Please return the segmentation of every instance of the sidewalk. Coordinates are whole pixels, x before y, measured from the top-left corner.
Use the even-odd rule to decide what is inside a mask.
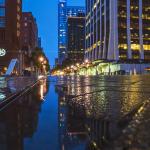
[[[30,87],[36,83],[37,79],[33,77],[5,77],[7,78],[1,77],[0,80],[0,107],[4,105],[7,102],[9,102],[16,97],[22,92],[26,89]]]

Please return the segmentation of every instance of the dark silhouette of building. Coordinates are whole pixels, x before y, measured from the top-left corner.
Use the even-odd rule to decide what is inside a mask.
[[[30,64],[29,58],[34,50],[35,50],[35,48],[39,46],[38,29],[37,25],[36,20],[32,14],[31,12],[23,12],[21,22],[21,39],[20,44],[21,42],[21,48],[24,53],[25,53],[24,58],[24,67],[25,69],[29,67],[31,67],[31,62]]]
[[[32,14],[31,12],[23,12],[22,16],[21,25],[21,46],[22,50],[25,50],[29,52],[30,53],[36,48],[34,47],[38,47],[38,30],[36,20]]]
[[[71,64],[79,63],[83,62],[84,57],[85,43],[85,17],[83,13],[79,14],[77,15],[79,16],[68,17],[68,42],[67,53],[67,57]]]
[[[41,88],[40,86],[36,86],[32,91],[21,97],[13,104],[15,105],[11,105],[4,110],[0,112],[0,150],[23,150],[24,148],[24,139],[30,139],[34,134],[37,130],[39,119],[39,113],[41,112],[42,106],[41,96],[43,96],[38,92],[42,89]],[[45,95],[48,91],[48,87],[49,87],[46,81],[44,81],[40,83],[43,86],[42,91],[43,95]]]
[[[14,58],[18,58],[19,60],[20,41],[21,23],[22,5],[22,0],[13,0],[13,3],[12,0],[1,0],[0,3],[0,72],[3,71],[4,67],[8,67],[8,65],[11,59]]]

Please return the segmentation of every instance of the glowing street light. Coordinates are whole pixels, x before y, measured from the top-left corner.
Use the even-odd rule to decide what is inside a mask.
[[[86,58],[85,63],[89,63],[89,60],[87,59]]]
[[[43,68],[46,69],[46,66],[44,64]]]
[[[76,66],[79,67],[79,63],[77,63]]]
[[[44,60],[44,58],[42,56],[39,58],[40,62],[43,62]]]

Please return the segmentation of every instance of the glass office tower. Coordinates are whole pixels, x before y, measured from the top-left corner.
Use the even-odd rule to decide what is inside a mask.
[[[78,16],[79,13],[85,13],[85,9],[84,7],[76,6],[67,6],[67,0],[59,0],[58,7],[58,63],[61,65],[63,61],[67,58],[67,24],[68,24],[67,22],[67,18],[73,16]]]
[[[79,15],[80,14],[85,14],[85,8],[81,6],[67,6],[67,17],[75,17]]]
[[[92,61],[101,60],[107,60],[122,61],[133,60],[137,61],[142,60],[149,61],[150,59],[150,14],[150,1],[146,0],[86,0],[86,46],[85,59],[88,59]]]
[[[66,37],[67,27],[66,29],[67,23],[66,25],[67,19],[67,4],[66,0],[59,0],[58,9],[58,63],[61,64],[62,64],[62,63],[66,56]]]

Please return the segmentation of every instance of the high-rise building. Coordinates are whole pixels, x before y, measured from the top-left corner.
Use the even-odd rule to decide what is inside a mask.
[[[32,14],[31,12],[24,12],[22,13],[21,26],[21,49],[26,51],[30,54],[33,50],[34,51],[35,48],[38,47],[38,29],[37,25],[36,20]]]
[[[80,63],[84,61],[85,39],[85,13],[81,13],[77,16],[74,16],[68,17],[68,35],[67,46],[68,44],[67,49],[67,57],[70,63],[73,64]]]
[[[67,20],[68,16],[76,16],[80,13],[81,13],[85,12],[85,8],[84,7],[72,6],[67,6],[67,0],[59,0],[58,7],[58,61],[61,66],[62,62],[66,59],[67,55]]]
[[[66,10],[67,8],[67,4],[66,0],[59,0],[58,9],[58,56],[59,64],[63,64],[62,63],[66,56],[66,34],[67,30],[66,26],[67,18],[67,14]]]
[[[144,0],[86,0],[86,46],[85,59],[89,59],[90,61],[101,60],[113,60],[122,62],[131,61],[136,61],[143,60],[147,61],[150,60],[150,16],[149,18],[150,10],[150,1]]]
[[[67,6],[67,17],[70,17],[75,16],[73,17],[80,15],[81,14],[85,14],[85,7],[79,6]]]
[[[0,0],[0,72],[5,70],[3,69],[7,67],[8,67],[9,64],[12,58],[18,58],[19,60],[20,40],[21,23],[22,5],[22,0],[13,0],[13,3],[12,0]]]

